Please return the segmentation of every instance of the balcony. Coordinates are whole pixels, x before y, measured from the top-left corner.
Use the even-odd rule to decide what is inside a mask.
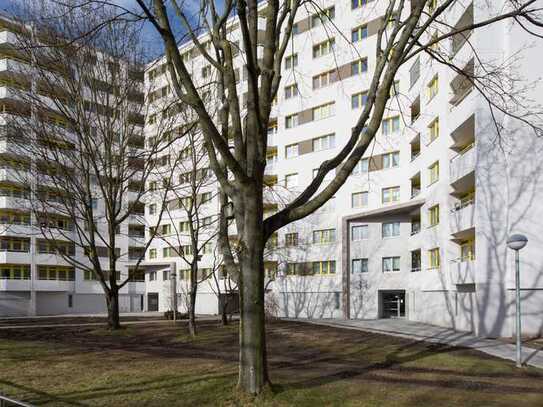
[[[458,234],[465,231],[472,230],[474,227],[475,207],[474,202],[474,198],[467,200],[459,202],[451,211],[450,222],[450,226],[451,232],[455,237],[459,237]]]
[[[451,281],[454,284],[475,284],[475,269],[476,261],[472,259],[464,259],[460,258],[451,261],[450,267]]]
[[[75,287],[75,280],[34,280],[34,288],[38,291],[74,291]]]
[[[474,172],[476,163],[476,151],[474,143],[471,143],[458,153],[456,156],[451,159],[450,166],[450,176],[451,184],[454,184],[458,182],[463,178],[469,175]]]

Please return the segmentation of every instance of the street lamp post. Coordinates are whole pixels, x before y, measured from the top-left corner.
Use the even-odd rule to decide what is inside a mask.
[[[519,251],[526,246],[528,239],[524,235],[518,234],[512,234],[507,241],[507,246],[511,249],[515,251],[515,278],[516,300],[516,367],[522,367],[521,346],[521,319],[520,296],[520,272]]]

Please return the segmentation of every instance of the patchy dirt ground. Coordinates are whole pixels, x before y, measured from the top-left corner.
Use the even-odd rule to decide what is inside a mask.
[[[0,392],[40,405],[113,406],[157,406],[236,405],[305,406],[336,405],[341,406],[543,406],[543,372],[533,369],[518,370],[509,362],[493,358],[475,351],[390,337],[381,335],[292,322],[272,322],[268,328],[268,344],[273,391],[255,400],[238,400],[235,391],[238,355],[237,350],[238,333],[236,324],[224,328],[213,321],[200,324],[199,334],[196,339],[189,338],[185,325],[162,324],[132,325],[118,332],[111,332],[101,327],[58,327],[43,329],[16,329],[0,331]]]

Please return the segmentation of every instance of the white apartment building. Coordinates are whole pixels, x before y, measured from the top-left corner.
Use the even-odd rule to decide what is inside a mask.
[[[40,233],[39,220],[32,216],[28,199],[31,193],[19,184],[20,172],[30,167],[31,157],[21,157],[17,155],[20,150],[14,149],[10,141],[17,134],[11,134],[7,126],[10,116],[21,114],[25,109],[13,88],[25,82],[24,73],[28,72],[29,58],[17,48],[19,35],[29,34],[29,28],[9,18],[0,16],[0,316],[48,315],[107,312],[102,288],[91,273],[76,269],[63,259]],[[118,231],[119,252],[124,254],[120,260],[120,278],[127,278],[130,266],[144,251],[144,223],[143,207],[139,213],[134,213]],[[144,279],[141,272],[120,291],[120,311],[125,312],[143,310]],[[88,262],[82,247],[76,246],[67,239],[73,232],[72,242],[75,236],[73,220],[59,216],[51,227],[62,232],[55,235],[57,245],[74,254],[79,262]],[[96,209],[99,214],[104,202],[96,199]],[[107,258],[103,257],[103,265],[106,270]]]
[[[280,316],[311,318],[403,318],[474,332],[483,336],[510,336],[514,329],[514,256],[505,243],[509,233],[524,233],[530,241],[521,254],[521,279],[524,334],[539,335],[543,328],[543,258],[539,249],[543,244],[539,231],[543,229],[543,199],[541,156],[543,141],[526,128],[498,111],[493,112],[504,134],[498,137],[486,96],[465,83],[455,71],[421,54],[399,70],[395,95],[391,100],[378,136],[347,182],[330,202],[312,216],[281,229],[277,235],[277,251],[269,258],[267,273],[273,277],[268,285],[268,299]],[[299,11],[295,34],[284,62],[283,78],[270,126],[268,181],[277,185],[266,206],[270,213],[277,209],[276,193],[293,196],[307,185],[321,162],[337,152],[346,141],[361,110],[375,64],[376,33],[387,2],[323,0],[321,5],[333,19],[335,28],[325,29],[308,9]],[[478,58],[489,66],[503,66],[503,73],[525,78],[515,86],[530,88],[528,96],[539,103],[543,101],[537,58],[543,47],[517,26],[506,21],[471,33],[468,44],[457,38],[439,45],[457,67],[478,72]],[[186,245],[175,232],[187,218],[172,196],[168,200],[169,210],[160,223],[164,231],[147,250],[145,284],[135,282],[129,297],[145,310],[171,310],[174,283],[180,309],[184,309],[183,296],[188,292],[187,264],[169,248]],[[36,298],[34,304],[56,304],[56,297],[60,307],[48,312],[67,312],[59,304],[67,304],[69,295],[99,295],[96,282],[85,281],[77,270],[73,281],[40,281],[33,270],[26,279],[0,278],[0,311],[8,298],[22,297],[20,310],[30,306],[29,298]],[[501,8],[499,3],[474,0],[447,11],[446,20],[451,27],[486,18]],[[145,78],[150,104],[169,100],[168,77],[161,58],[149,65]],[[217,314],[220,306],[214,278],[200,284],[196,313]],[[212,70],[189,44],[182,46],[183,55],[198,84],[208,83]],[[24,253],[4,252],[5,264],[24,264],[32,270],[45,262],[44,255],[31,251]],[[201,191],[207,194],[203,217],[214,217],[219,205],[212,185]],[[199,266],[205,274],[216,269],[216,252],[212,247],[203,253]],[[146,205],[145,224],[157,224],[157,201],[152,199]],[[238,55],[239,89],[241,95],[248,89],[242,55]],[[144,131],[148,138],[156,134],[156,117],[149,116]],[[3,24],[0,33],[0,51],[6,49],[10,33]],[[5,57],[0,60],[0,74],[17,62]],[[168,155],[182,154],[185,146],[174,143]],[[2,208],[10,208],[10,196],[2,198]],[[231,41],[239,41],[240,33],[233,29]],[[227,281],[218,277],[223,292]],[[152,182],[161,182],[162,175],[158,173]],[[35,247],[35,237],[30,237],[30,247]],[[0,87],[4,101],[7,88]]]
[[[514,329],[514,256],[504,243],[511,232],[527,234],[530,243],[522,252],[523,334],[540,335],[543,328],[543,257],[540,253],[543,218],[540,154],[543,143],[531,130],[494,111],[504,133],[499,139],[486,98],[453,70],[421,54],[398,72],[395,97],[391,99],[379,134],[359,165],[332,201],[312,216],[283,228],[276,238],[282,254],[271,256],[268,271],[276,277],[268,284],[268,297],[280,316],[316,318],[383,318],[398,317],[474,332],[483,336],[510,336]],[[293,196],[311,181],[315,169],[343,146],[360,113],[375,64],[376,32],[387,1],[323,1],[321,6],[332,16],[336,28],[325,29],[306,9],[297,16],[296,31],[284,63],[283,80],[270,129],[268,178]],[[471,33],[468,43],[458,37],[439,45],[457,67],[473,72],[478,57],[489,66],[509,65],[504,72],[523,77],[534,101],[543,102],[537,59],[543,47],[517,26],[506,21]],[[499,5],[476,0],[448,11],[445,18],[451,27],[460,27],[472,21],[481,21],[501,9]],[[153,270],[152,281],[147,276],[146,293],[159,310],[171,307],[171,280],[166,271],[163,278]],[[183,55],[198,80],[205,82],[209,67],[188,45],[182,47]],[[203,284],[197,305],[197,313],[218,313],[218,303],[213,289]],[[178,259],[160,258],[161,242],[156,242],[155,258],[146,261],[159,271],[186,268]],[[153,79],[152,89],[168,86],[161,59],[152,64],[146,76],[147,87]],[[242,59],[239,55],[240,94],[247,88]],[[239,41],[239,33],[232,31],[232,42]],[[202,268],[211,261],[203,255]],[[277,206],[271,201],[268,208],[273,211]]]

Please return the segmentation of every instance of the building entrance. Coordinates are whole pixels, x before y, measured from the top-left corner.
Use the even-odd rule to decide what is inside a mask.
[[[159,302],[158,293],[148,293],[147,310],[147,311],[151,312],[155,312],[159,310]]]
[[[405,290],[396,290],[394,291],[380,291],[380,318],[400,318],[405,317]]]

